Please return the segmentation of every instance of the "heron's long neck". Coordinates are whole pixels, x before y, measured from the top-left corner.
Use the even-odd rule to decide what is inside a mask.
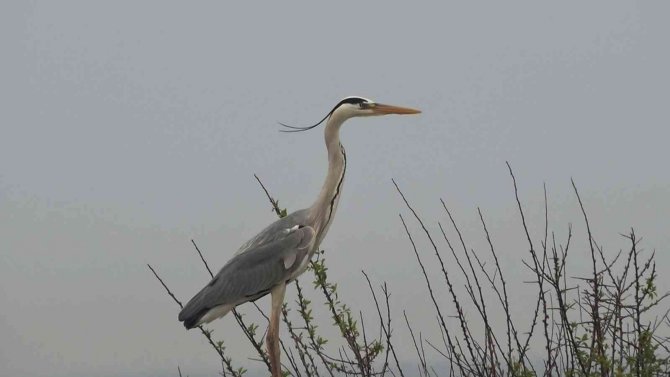
[[[328,153],[328,172],[324,184],[318,197],[311,209],[313,220],[316,226],[319,241],[323,238],[333,220],[342,191],[342,187],[346,168],[346,156],[344,148],[340,142],[339,135],[339,130],[344,120],[333,115],[328,121],[325,130],[325,140]]]

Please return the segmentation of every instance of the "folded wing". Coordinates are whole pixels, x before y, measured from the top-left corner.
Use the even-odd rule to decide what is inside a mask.
[[[188,328],[194,327],[203,322],[207,322],[226,314],[229,310],[242,303],[255,300],[267,294],[276,285],[287,281],[299,266],[300,262],[306,257],[314,241],[315,235],[314,229],[308,226],[295,225],[291,228],[276,229],[272,237],[266,237],[270,242],[255,245],[234,256],[214,277],[206,286],[187,303],[179,314],[179,319]],[[206,315],[211,311],[216,316]]]

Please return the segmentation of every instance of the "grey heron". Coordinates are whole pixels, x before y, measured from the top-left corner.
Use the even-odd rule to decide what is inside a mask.
[[[297,132],[312,129],[326,121],[324,133],[328,157],[328,171],[320,193],[312,206],[292,213],[272,223],[240,247],[232,257],[203,289],[199,291],[182,309],[178,318],[188,330],[221,317],[242,303],[254,301],[271,293],[271,312],[266,341],[272,376],[277,377],[281,375],[280,352],[278,344],[279,317],[287,285],[305,271],[313,254],[317,251],[331,224],[339,201],[347,162],[344,148],[340,142],[339,132],[342,125],[348,118],[392,114],[417,114],[420,110],[382,104],[360,97],[345,97],[320,122],[308,127],[296,127],[283,124],[287,132]]]

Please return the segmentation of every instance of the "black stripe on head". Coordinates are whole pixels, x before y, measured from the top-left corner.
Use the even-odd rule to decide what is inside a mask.
[[[303,127],[297,127],[288,125],[280,122],[279,124],[285,127],[290,129],[288,130],[280,130],[280,132],[297,132],[306,131],[312,129],[316,127],[325,121],[328,117],[332,115],[335,110],[344,104],[360,104],[367,103],[370,101],[364,98],[352,96],[353,97],[347,97],[342,100],[336,105],[333,108],[324,118],[317,123],[311,126]]]
[[[330,113],[334,112],[338,107],[344,104],[359,104],[369,102],[367,99],[360,97],[347,97],[342,100],[332,109]]]

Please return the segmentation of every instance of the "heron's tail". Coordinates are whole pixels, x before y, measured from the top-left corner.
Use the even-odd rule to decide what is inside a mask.
[[[178,315],[178,320],[182,322],[187,329],[191,329],[205,323],[208,323],[227,314],[235,305],[217,303],[218,300],[213,300],[211,296],[212,290],[210,284],[197,293],[183,308]]]
[[[208,309],[203,309],[193,315],[189,316],[182,316],[183,310],[180,312],[179,316],[179,320],[182,321],[186,329],[191,329],[198,326],[200,323],[203,316],[207,313]]]
[[[210,309],[202,305],[202,298],[204,295],[204,289],[197,294],[183,307],[178,316],[178,320],[182,322],[187,329],[195,328],[199,323],[201,319],[206,313]]]
[[[203,323],[202,318],[212,309],[206,305],[205,300],[210,286],[206,286],[192,298],[188,302],[181,310],[178,316],[178,320],[182,322],[187,329],[191,329]]]

